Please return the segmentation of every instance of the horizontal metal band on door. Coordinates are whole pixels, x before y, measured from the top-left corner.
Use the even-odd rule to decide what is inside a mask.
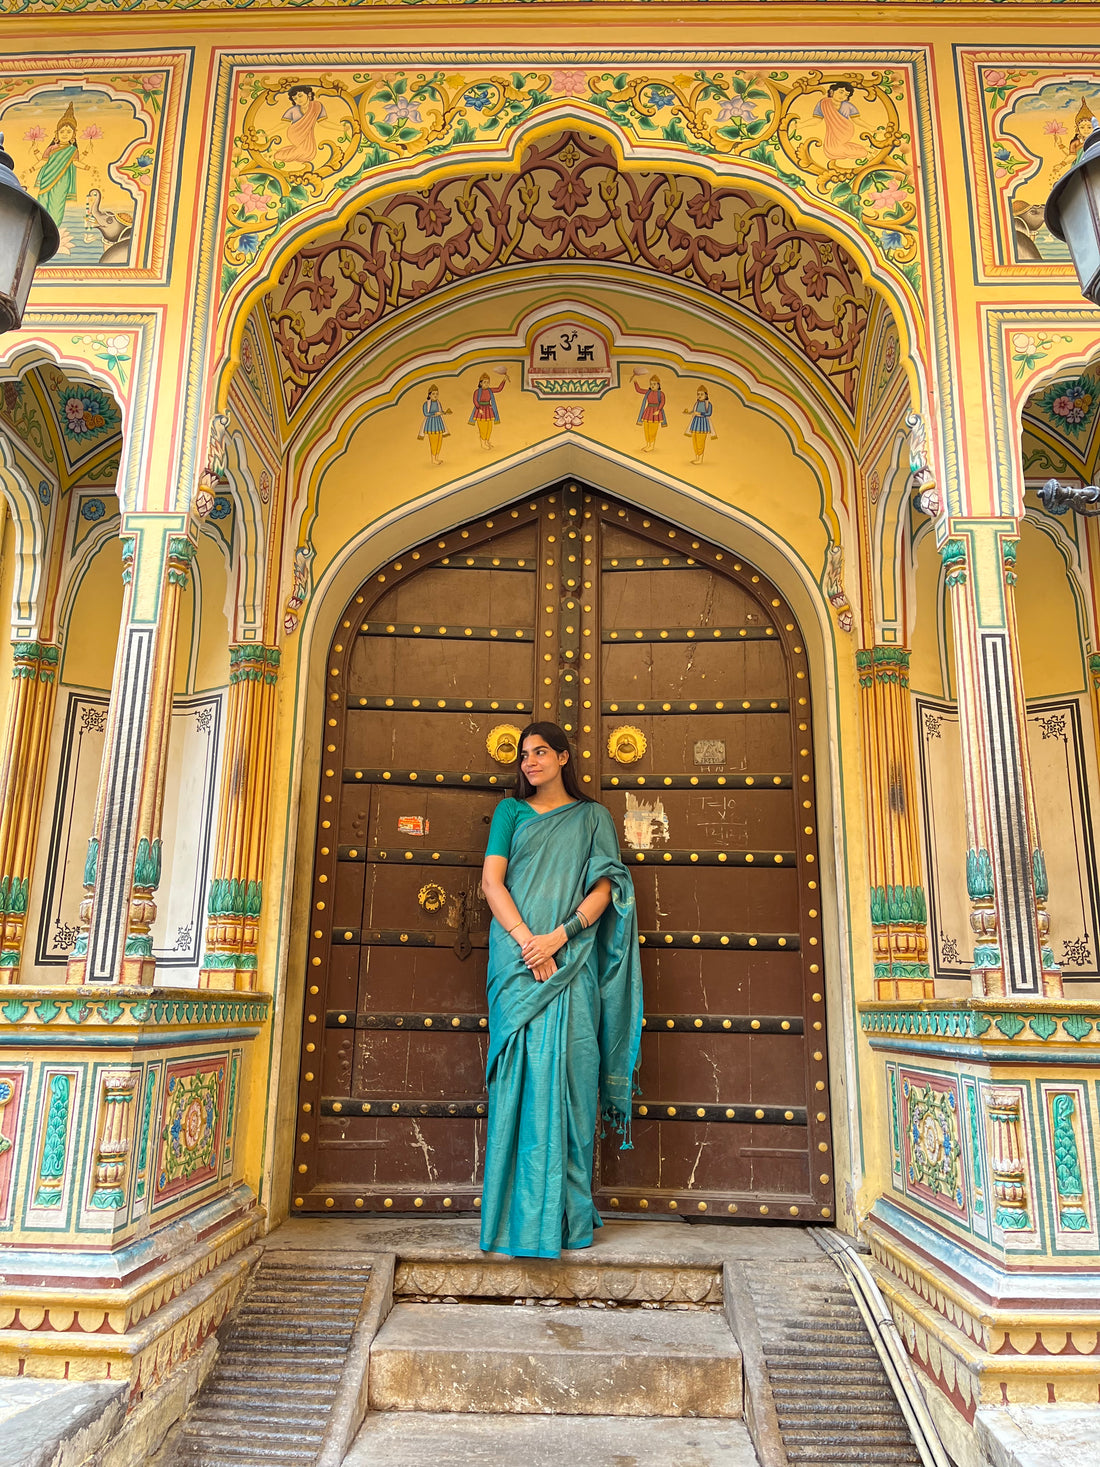
[[[601,713],[607,715],[644,714],[648,716],[722,713],[727,714],[753,714],[790,711],[790,703],[788,698],[759,699],[735,700],[646,700],[637,702],[605,701],[601,703]]]
[[[601,569],[606,572],[625,572],[637,570],[662,570],[699,569],[710,572],[711,567],[691,557],[669,556],[665,557],[618,557],[602,558]]]
[[[441,568],[450,569],[474,569],[524,571],[534,574],[538,569],[538,561],[536,557],[515,557],[465,556],[458,558],[448,556],[432,565],[433,570]]]
[[[326,1010],[325,1027],[388,1032],[414,1032],[422,1030],[436,1030],[442,1032],[482,1032],[489,1026],[484,1015],[435,1013],[356,1013],[349,1010]],[[744,1015],[670,1015],[654,1014],[643,1017],[643,1026],[648,1033],[666,1032],[760,1034],[801,1036],[805,1030],[802,1017],[762,1016],[754,1019]]]
[[[661,1101],[635,1102],[632,1106],[632,1116],[639,1119],[806,1127],[807,1113],[805,1107],[761,1106],[737,1104],[682,1102],[670,1104]],[[487,1100],[451,1102],[379,1099],[364,1101],[349,1097],[323,1097],[320,1106],[321,1115],[352,1116],[368,1115],[374,1118],[435,1118],[476,1119],[487,1114]]]
[[[698,851],[678,850],[661,852],[622,850],[620,856],[625,865],[641,864],[681,866],[718,866],[772,868],[779,867],[791,868],[798,863],[794,852],[776,852]],[[386,850],[369,851],[364,845],[342,845],[337,848],[337,861],[397,864],[416,866],[481,866],[484,860],[484,852],[405,850],[397,852]]]
[[[731,775],[701,774],[697,775],[679,774],[674,775],[647,774],[602,776],[602,789],[628,788],[632,787],[652,789],[753,789],[766,791],[772,789],[792,789],[794,785],[794,775],[765,774]]]
[[[603,789],[633,787],[687,789],[790,789],[794,787],[794,774],[751,773],[747,774],[651,774],[640,775],[605,775],[601,781]],[[415,785],[448,788],[499,789],[509,786],[513,776],[509,773],[494,774],[473,772],[391,769],[363,769],[347,767],[342,771],[342,782],[346,784],[381,785]]]
[[[648,947],[711,950],[799,951],[801,946],[798,934],[681,931],[667,932],[652,930],[639,933],[639,945]],[[364,931],[360,928],[342,925],[333,929],[331,940],[333,946],[355,946],[451,948],[461,935],[456,929],[373,929]],[[466,935],[472,948],[481,949],[488,947],[488,933],[475,932]]]
[[[657,643],[666,641],[672,643],[697,641],[704,642],[721,640],[730,641],[775,639],[776,633],[772,626],[727,626],[723,627],[689,627],[622,629],[604,629],[601,635],[602,643]]]
[[[348,695],[346,707],[350,710],[438,712],[467,713],[473,712],[512,713],[532,713],[534,704],[530,701],[517,701],[490,699],[479,699],[381,696],[359,697]]]
[[[510,627],[466,626],[460,623],[452,626],[426,626],[420,623],[412,624],[378,623],[362,623],[358,633],[359,636],[418,638],[422,640],[497,640],[532,643],[535,636],[534,629],[529,627],[514,628]]]

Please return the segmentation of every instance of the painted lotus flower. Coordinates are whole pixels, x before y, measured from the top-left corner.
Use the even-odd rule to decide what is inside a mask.
[[[393,125],[407,121],[420,122],[421,118],[420,110],[405,97],[396,97],[393,102],[385,106],[385,119],[387,123]]]
[[[554,427],[563,428],[569,430],[576,429],[582,426],[584,421],[584,406],[558,405],[554,411]]]
[[[552,88],[557,93],[572,95],[585,96],[588,91],[586,74],[584,70],[578,69],[562,69],[552,73]]]

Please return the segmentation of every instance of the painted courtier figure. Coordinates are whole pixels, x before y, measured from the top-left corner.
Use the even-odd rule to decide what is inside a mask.
[[[484,373],[480,376],[472,400],[473,404],[469,422],[477,425],[482,446],[487,451],[491,451],[491,437],[494,425],[500,421],[496,400],[496,394],[501,392],[508,383],[508,371],[506,367],[501,372],[502,379],[496,387],[491,386],[490,374]]]
[[[823,120],[825,125],[822,148],[827,157],[835,161],[850,161],[859,154],[860,146],[852,119],[860,114],[852,101],[855,89],[848,81],[838,81],[831,84],[814,109],[813,115]]]
[[[683,410],[685,414],[693,414],[685,436],[691,436],[694,455],[693,463],[697,465],[702,463],[708,437],[718,438],[711,424],[713,409],[706,386],[698,386],[696,404]]]
[[[654,374],[649,377],[648,385],[644,386],[635,379],[634,388],[641,395],[643,400],[639,409],[637,421],[643,428],[645,443],[643,451],[650,452],[654,449],[659,428],[668,425],[665,409],[666,400],[658,375]]]
[[[273,154],[276,161],[286,164],[309,165],[317,152],[316,125],[327,117],[323,103],[316,99],[313,88],[305,85],[290,86],[287,92],[289,107],[283,114],[283,120],[288,122],[287,143]]]
[[[451,409],[442,408],[439,401],[439,390],[436,384],[429,385],[426,398],[422,406],[423,420],[418,439],[427,438],[431,454],[431,462],[436,465],[441,464],[440,451],[443,438],[450,434],[444,423],[444,416],[451,414]]]
[[[77,146],[77,122],[71,102],[57,125],[53,137],[46,150],[35,180],[36,197],[58,225],[62,224],[67,204],[76,198],[76,168],[80,158]]]

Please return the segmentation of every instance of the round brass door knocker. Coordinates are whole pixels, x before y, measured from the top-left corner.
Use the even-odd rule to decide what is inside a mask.
[[[432,912],[440,910],[446,902],[446,891],[437,883],[428,883],[419,889],[418,902],[424,910]]]
[[[610,757],[621,764],[631,764],[637,762],[645,755],[647,748],[647,741],[643,731],[633,726],[620,726],[612,731],[608,739],[607,749]]]
[[[515,763],[518,756],[521,729],[509,724],[495,726],[487,735],[486,744],[488,752],[495,761],[504,765]]]

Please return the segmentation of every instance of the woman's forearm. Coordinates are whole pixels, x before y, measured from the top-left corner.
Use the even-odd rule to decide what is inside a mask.
[[[506,931],[521,943],[530,933],[524,920],[506,886],[499,882],[487,882],[483,880],[482,889],[493,916]]]
[[[578,906],[577,911],[581,913],[589,926],[598,921],[610,903],[611,897],[611,886],[608,878],[601,878]]]

